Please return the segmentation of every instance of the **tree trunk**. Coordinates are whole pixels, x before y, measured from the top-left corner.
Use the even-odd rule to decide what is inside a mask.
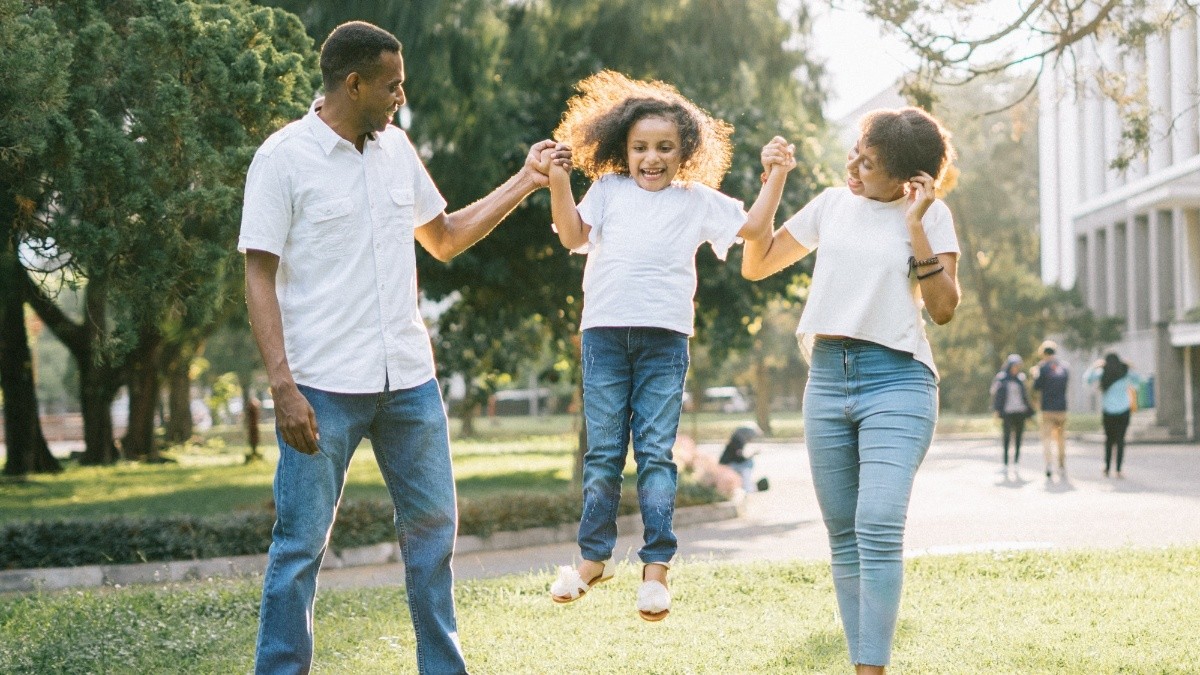
[[[116,449],[111,411],[112,401],[119,387],[122,366],[96,363],[95,348],[106,325],[106,309],[107,301],[106,284],[99,278],[90,278],[84,290],[85,305],[83,322],[75,323],[25,275],[23,279],[28,300],[43,322],[68,349],[74,358],[80,374],[80,400],[83,418],[85,449],[79,463],[85,465],[105,465],[115,463],[119,457]]]
[[[756,347],[754,355],[754,379],[755,393],[754,402],[756,421],[763,434],[768,437],[772,436],[771,424],[771,402],[773,395],[772,379],[763,354],[763,347],[760,342]]]
[[[4,253],[4,260],[0,262],[0,304],[0,390],[3,394],[6,454],[5,475],[22,476],[32,473],[45,473],[60,472],[63,468],[50,452],[41,428],[32,365],[32,354],[29,346],[24,314],[24,304],[18,275],[24,275],[14,249],[10,245]]]
[[[459,416],[460,420],[460,436],[466,438],[472,438],[476,436],[475,422],[480,406],[469,394],[463,401]]]
[[[177,444],[187,442],[192,436],[194,431],[191,410],[191,383],[189,375],[191,365],[190,350],[180,344],[169,348],[169,355],[164,359],[168,383],[168,417],[165,436],[168,444]]]
[[[153,329],[145,329],[139,332],[139,343],[131,355],[127,383],[129,394],[129,417],[128,426],[122,445],[122,453],[125,458],[155,462],[161,460],[154,437],[155,420],[160,390],[158,358],[161,348],[161,337]]]

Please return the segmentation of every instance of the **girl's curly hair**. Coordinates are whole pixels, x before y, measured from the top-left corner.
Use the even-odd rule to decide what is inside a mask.
[[[575,87],[580,93],[569,100],[567,109],[553,135],[556,140],[572,147],[574,164],[592,181],[607,173],[629,174],[626,143],[629,132],[635,123],[646,117],[659,117],[675,122],[680,134],[682,162],[676,178],[682,181],[695,181],[717,188],[730,167],[732,155],[731,138],[733,126],[714,118],[683,96],[671,85],[658,81],[633,80],[617,72],[605,70],[581,80]]]
[[[861,137],[865,146],[875,148],[886,172],[892,177],[905,180],[923,170],[932,177],[939,197],[949,192],[957,182],[958,170],[953,165],[956,155],[949,133],[935,117],[915,106],[896,109],[879,109],[867,113],[860,122]]]

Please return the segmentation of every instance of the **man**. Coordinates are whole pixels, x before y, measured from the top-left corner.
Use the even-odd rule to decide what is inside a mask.
[[[1057,348],[1056,343],[1046,339],[1039,348],[1040,362],[1031,369],[1033,380],[1033,389],[1040,394],[1041,423],[1040,428],[1046,465],[1045,473],[1048,480],[1052,478],[1052,463],[1054,446],[1057,445],[1057,463],[1060,479],[1065,479],[1065,450],[1066,446],[1065,429],[1067,414],[1067,388],[1069,377],[1069,368],[1056,356]]]
[[[546,184],[549,161],[569,161],[569,152],[546,140],[534,145],[520,171],[488,196],[451,214],[404,132],[389,123],[405,99],[402,48],[393,35],[369,23],[353,22],[338,26],[322,45],[320,59],[325,94],[304,117],[271,136],[259,149],[248,173],[239,249],[245,253],[247,301],[252,328],[267,369],[275,404],[281,453],[273,488],[277,515],[264,582],[255,670],[262,673],[308,672],[312,662],[314,589],[352,454],[362,438],[369,437],[393,502],[412,622],[417,638],[417,666],[422,673],[466,673],[457,633],[451,565],[457,517],[446,419],[427,332],[418,311],[414,241],[445,262],[487,235],[524,198]]]

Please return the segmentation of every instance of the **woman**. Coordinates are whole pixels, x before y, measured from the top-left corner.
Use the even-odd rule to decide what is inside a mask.
[[[1113,449],[1116,448],[1115,474],[1116,478],[1124,478],[1122,468],[1126,433],[1128,428],[1132,410],[1131,402],[1136,395],[1136,389],[1141,383],[1141,379],[1114,353],[1108,353],[1103,360],[1096,362],[1084,375],[1086,383],[1091,384],[1098,382],[1103,397],[1102,408],[1102,419],[1105,436],[1105,464],[1103,474],[1108,477],[1112,467]]]
[[[870,112],[862,121],[860,137],[848,156],[846,186],[827,189],[777,230],[746,234],[742,274],[750,279],[762,279],[798,261],[820,245],[808,298],[796,333],[811,367],[803,404],[806,439],[817,497],[830,538],[834,584],[852,662],[858,674],[883,673],[889,663],[901,594],[904,523],[914,476],[931,442],[938,409],[937,375],[921,312],[923,306],[938,325],[950,322],[961,297],[955,273],[959,249],[949,208],[934,196],[954,158],[949,136],[937,120],[917,108]]]
[[[1006,471],[1009,463],[1009,447],[1011,438],[1013,446],[1013,466],[1018,464],[1026,419],[1034,413],[1025,384],[1026,377],[1023,371],[1023,360],[1018,354],[1010,354],[1007,358],[1004,366],[994,379],[990,388],[993,404],[993,409],[1002,422],[1003,463]]]

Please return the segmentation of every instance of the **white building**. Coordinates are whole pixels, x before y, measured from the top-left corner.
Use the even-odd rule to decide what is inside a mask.
[[[1079,290],[1087,305],[1099,315],[1120,317],[1124,321],[1123,340],[1113,347],[1141,373],[1154,375],[1155,422],[1175,437],[1197,439],[1200,413],[1200,129],[1197,112],[1200,88],[1196,22],[1190,16],[1165,35],[1151,41],[1142,55],[1122,57],[1116,47],[1104,48],[1077,64],[1079,74],[1095,73],[1098,63],[1126,75],[1131,88],[1145,84],[1152,113],[1150,152],[1123,172],[1108,168],[1119,151],[1122,126],[1116,103],[1098,94],[1093,81],[1078,89],[1066,64],[1041,79],[1039,130],[1042,276],[1045,283]]]

